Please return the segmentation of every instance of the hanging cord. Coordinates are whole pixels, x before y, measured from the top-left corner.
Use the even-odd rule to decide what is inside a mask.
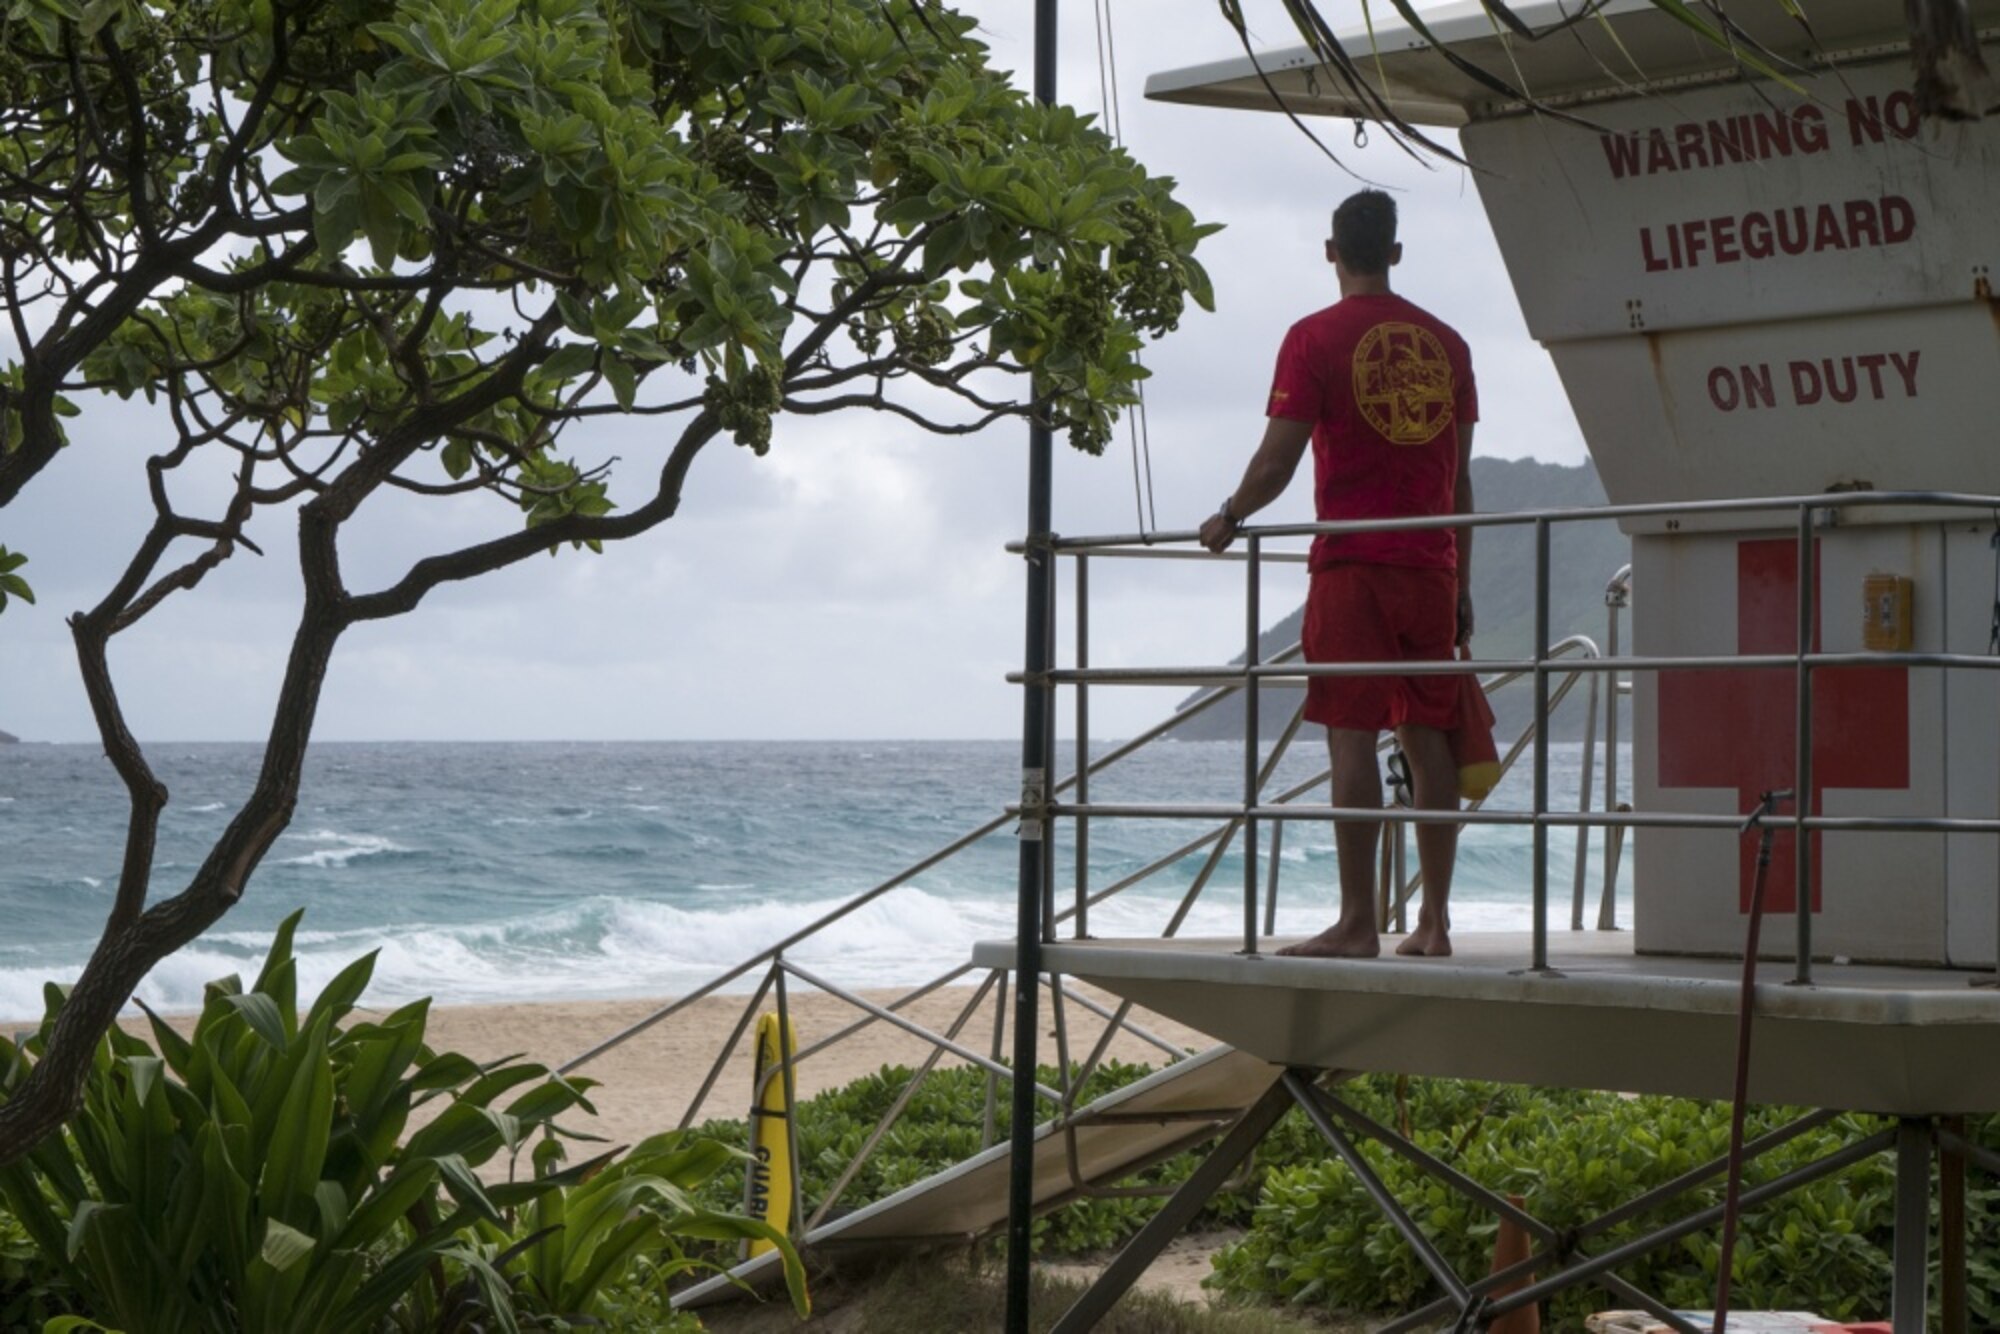
[[[1113,0],[1093,0],[1101,15],[1102,49],[1100,53],[1100,83],[1108,82],[1109,92],[1106,107],[1106,117],[1109,130],[1115,142],[1122,147],[1122,109],[1117,76],[1117,60],[1115,46],[1115,31],[1111,6]]]
[[[1759,838],[1746,938],[1738,1020],[1737,1046],[1721,1244],[1712,1334],[1725,1334],[1731,1292],[1732,1272],[1740,1209],[1755,980],[1763,907],[1774,832],[1767,820],[1780,804],[1793,798],[1791,790],[1766,791],[1741,828],[1743,835],[1757,829]]]
[[[1146,410],[1145,391],[1142,383],[1138,388],[1138,400],[1128,417],[1128,434],[1131,440],[1134,472],[1135,502],[1141,535],[1157,529],[1157,518],[1154,503],[1149,431]]]
[[[1150,450],[1150,433],[1143,382],[1137,387],[1137,400],[1126,416],[1132,460],[1136,522],[1141,537],[1157,529]],[[1121,99],[1118,85],[1112,0],[1093,0],[1093,16],[1096,28],[1102,123],[1115,144],[1123,148]],[[1135,360],[1143,367],[1143,358],[1135,353]]]
[[[1118,138],[1114,116],[1115,99],[1110,89],[1109,78],[1110,64],[1106,50],[1106,19],[1105,0],[1093,0],[1093,16],[1095,30],[1100,88],[1100,111],[1106,128],[1116,142]]]

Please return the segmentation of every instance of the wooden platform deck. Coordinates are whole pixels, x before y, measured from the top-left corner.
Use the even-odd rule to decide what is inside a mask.
[[[1729,1096],[1734,1057],[1741,961],[1635,955],[1629,933],[1551,932],[1549,973],[1531,973],[1527,933],[1455,934],[1452,959],[1408,960],[1391,956],[1396,937],[1386,937],[1380,960],[1314,960],[1242,955],[1236,939],[1062,941],[1044,945],[1044,969],[1082,979],[1274,1064],[1717,1098]],[[1790,962],[1760,964],[1750,1090],[1753,1101],[1916,1115],[2000,1112],[2000,990],[1973,984],[1987,973],[1827,962],[1816,964],[1814,986],[1793,986]],[[1012,940],[979,943],[973,960],[984,967],[1013,967]]]

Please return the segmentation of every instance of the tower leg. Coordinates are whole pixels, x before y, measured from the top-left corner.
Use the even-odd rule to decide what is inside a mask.
[[[1898,1126],[1891,1320],[1895,1334],[1924,1334],[1926,1323],[1928,1248],[1931,1174],[1932,1123],[1926,1119],[1904,1118]]]
[[[1940,1269],[1941,1334],[1968,1334],[1967,1258],[1966,1253],[1966,1156],[1958,1144],[1965,1132],[1965,1117],[1950,1117],[1942,1123],[1951,1138],[1941,1141],[1939,1151]]]

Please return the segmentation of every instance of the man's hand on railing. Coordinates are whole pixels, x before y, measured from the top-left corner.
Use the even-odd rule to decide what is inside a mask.
[[[1202,523],[1198,535],[1203,546],[1213,553],[1220,553],[1228,549],[1235,539],[1240,529],[1240,522],[1229,513],[1226,500],[1224,506]]]

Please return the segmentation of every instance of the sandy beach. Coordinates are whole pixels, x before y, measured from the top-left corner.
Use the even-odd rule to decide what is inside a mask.
[[[678,1124],[745,1009],[749,996],[709,996],[594,1058],[575,1072],[602,1084],[590,1095],[600,1114],[590,1131],[624,1145]],[[614,1000],[447,1007],[433,1013],[429,1040],[434,1048],[458,1050],[480,1061],[515,1053],[557,1067],[661,1010],[662,1000]],[[927,1041],[878,1019],[819,1052],[806,1054],[796,1069],[800,1097],[841,1086],[886,1065],[917,1066],[932,1049]],[[842,999],[795,985],[787,1000],[801,1051],[870,1016]],[[717,1079],[699,1117],[743,1117],[752,1095],[751,1042],[747,1033]],[[952,985],[922,997],[897,1011],[940,1035],[952,1028],[977,989]],[[1088,1054],[1105,1022],[1078,1003],[1065,1004],[1065,1026],[1074,1060]],[[995,994],[990,992],[959,1033],[962,1045],[983,1054],[991,1051]],[[1117,1059],[1158,1065],[1166,1059],[1164,1052],[1127,1033],[1115,1037],[1109,1051]],[[1199,1034],[1150,1015],[1133,1020],[1167,1040],[1198,1050],[1207,1045]],[[1045,989],[1041,1004],[1041,1061],[1053,1063],[1056,1052],[1052,1009]],[[890,1006],[903,992],[873,989],[859,994],[877,1005]],[[1116,1000],[1096,992],[1085,993],[1110,1009]],[[947,1053],[940,1066],[966,1063]],[[768,994],[760,1009],[776,1010]],[[1002,1058],[1011,1057],[1011,1031]]]
[[[573,1072],[599,1082],[589,1095],[600,1115],[576,1118],[572,1128],[623,1146],[678,1125],[752,998],[741,994],[707,996],[599,1054]],[[556,1069],[662,1011],[670,999],[616,999],[438,1007],[432,1012],[427,1041],[437,1051],[455,1050],[482,1062],[516,1054]],[[927,1040],[870,1015],[842,998],[793,983],[787,1002],[802,1055],[795,1074],[800,1098],[841,1086],[888,1065],[918,1066],[933,1048]],[[966,1016],[978,987],[947,985],[897,1008],[897,1013],[941,1036],[963,1017],[959,1044],[981,1054],[991,1055],[997,988]],[[747,1029],[718,1076],[696,1119],[743,1117],[752,1098],[751,1034]],[[1094,1048],[1106,1022],[1076,1000],[1064,1004],[1064,1027],[1072,1059],[1081,1060]],[[1210,1045],[1198,1032],[1137,1010],[1129,1021],[1168,1042],[1195,1051]],[[1115,1037],[1107,1051],[1114,1059],[1160,1066],[1168,1057],[1160,1048],[1126,1031]],[[1040,1062],[1054,1064],[1058,1048],[1053,1007],[1045,987],[1040,1001]],[[896,1007],[905,991],[872,988],[854,993],[879,1007]],[[1116,1008],[1116,997],[1065,982],[1108,1011]],[[1012,994],[1001,1060],[1012,1060]],[[126,1029],[150,1037],[144,1018],[123,1021]],[[183,1032],[193,1027],[193,1014],[168,1017]],[[845,1029],[854,1029],[817,1053],[808,1049]],[[968,1063],[947,1052],[939,1068]],[[775,1012],[775,1001],[768,993],[758,1009]],[[355,1016],[388,1012],[363,1004]]]

